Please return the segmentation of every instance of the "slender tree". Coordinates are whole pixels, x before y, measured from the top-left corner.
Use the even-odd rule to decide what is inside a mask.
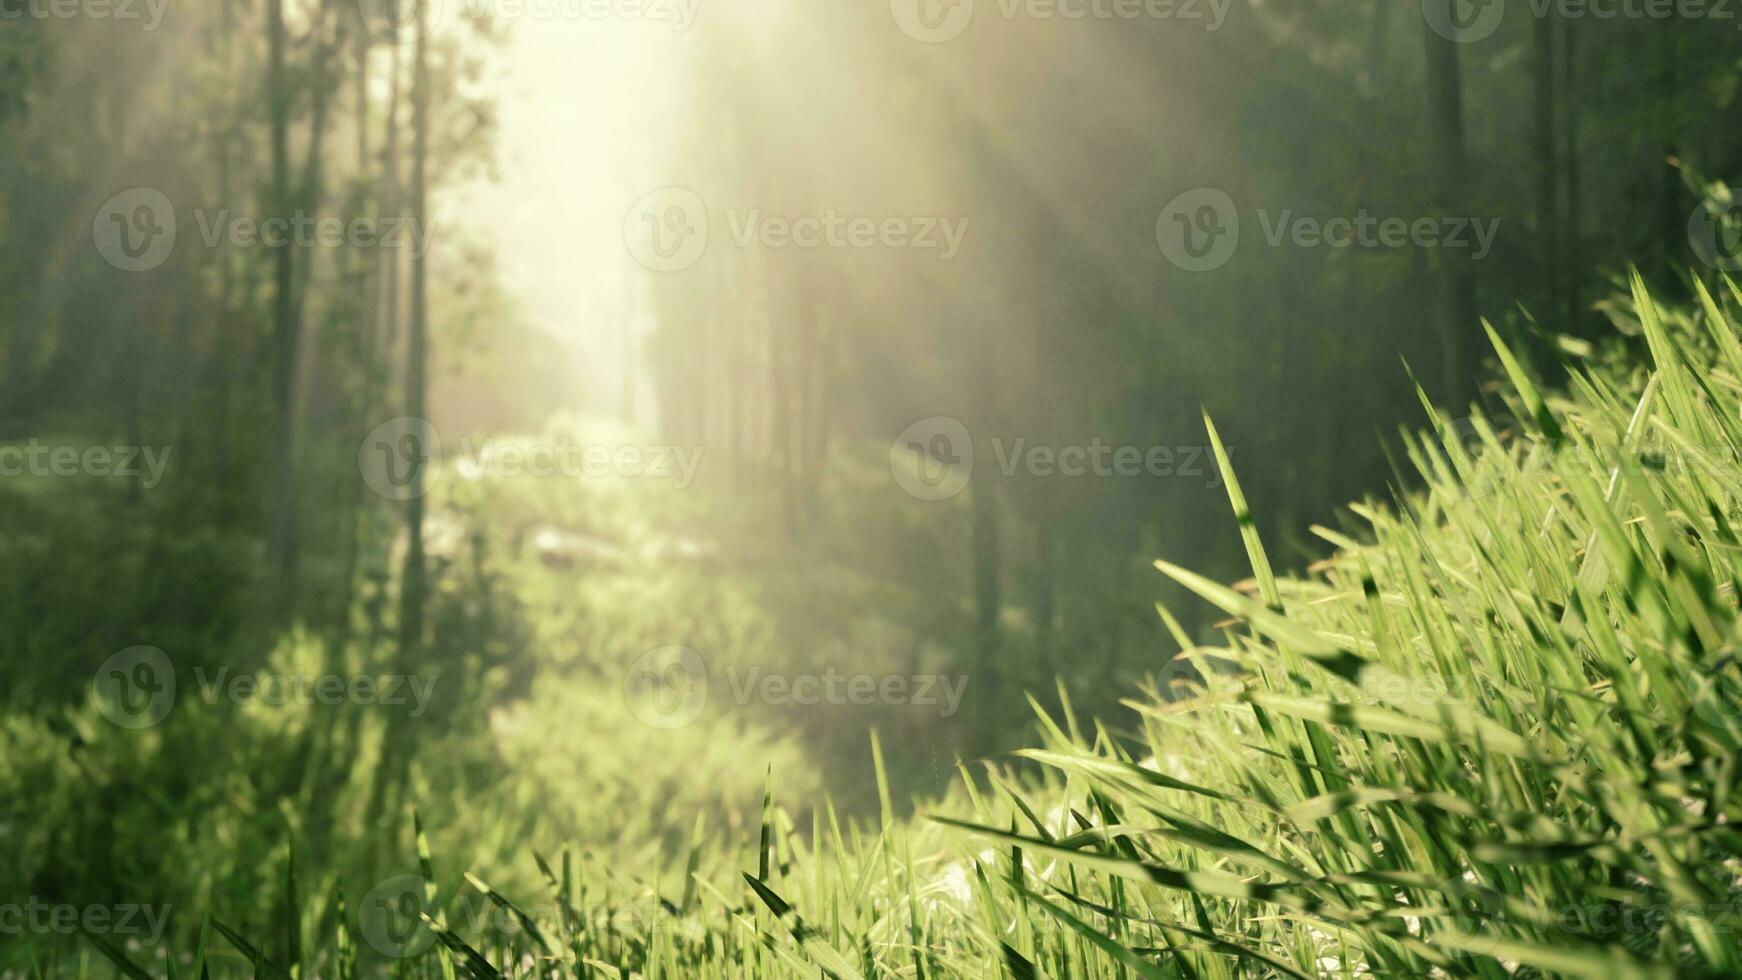
[[[407,669],[414,666],[422,646],[427,587],[425,576],[424,520],[427,467],[418,464],[412,469],[410,495],[406,510],[408,543],[403,566],[401,593],[400,652]],[[417,9],[418,32],[413,57],[412,114],[413,141],[410,184],[410,218],[415,228],[424,228],[426,209],[426,177],[429,119],[429,79],[427,47],[427,0],[420,0]],[[427,250],[417,250],[411,258],[410,326],[406,356],[406,412],[412,419],[423,419],[427,416],[426,391],[428,326],[427,321]]]
[[[297,538],[295,443],[297,436],[295,394],[300,342],[294,316],[293,251],[287,244],[272,250],[274,285],[272,313],[274,345],[274,407],[276,419],[275,462],[269,544],[278,578],[278,599],[282,612],[294,612],[296,598]],[[286,30],[284,20],[284,0],[269,0],[267,6],[269,119],[271,152],[271,214],[288,217],[291,199],[288,134],[291,96],[285,70]]]
[[[1467,216],[1467,170],[1458,43],[1442,36],[1424,22],[1430,124],[1438,178],[1437,197],[1444,216]],[[1455,249],[1445,251],[1446,284],[1451,298],[1442,334],[1442,355],[1447,396],[1456,406],[1464,404],[1472,392],[1470,341],[1477,319],[1475,273],[1469,250]],[[1449,5],[1459,0],[1438,0]]]
[[[1561,24],[1561,91],[1563,102],[1561,131],[1562,151],[1560,155],[1564,192],[1562,253],[1569,274],[1564,279],[1564,297],[1566,322],[1569,328],[1576,327],[1581,312],[1580,286],[1583,270],[1583,246],[1581,234],[1581,182],[1578,132],[1580,117],[1578,62],[1579,58],[1577,19],[1568,19]]]
[[[1532,57],[1534,149],[1537,157],[1535,216],[1539,246],[1549,282],[1549,296],[1558,298],[1560,281],[1564,274],[1560,259],[1560,217],[1558,209],[1558,158],[1554,119],[1555,95],[1554,37],[1557,21],[1546,15],[1532,18]]]

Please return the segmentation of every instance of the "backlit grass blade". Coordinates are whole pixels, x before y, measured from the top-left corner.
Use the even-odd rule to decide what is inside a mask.
[[[1529,419],[1552,448],[1559,446],[1564,438],[1560,423],[1548,408],[1540,392],[1511,351],[1490,323],[1484,319],[1481,324],[1497,354],[1507,376],[1524,404]]]
[[[536,921],[518,906],[470,872],[466,872],[465,879],[472,887],[484,895],[500,909],[510,914],[536,943],[547,953],[553,955],[557,954],[557,949],[546,937]]]
[[[266,958],[263,952],[252,944],[238,932],[214,918],[211,923],[213,928],[243,955],[247,959],[256,965],[257,970],[264,971],[276,980],[293,980],[287,970],[282,966]]]
[[[1132,951],[1123,947],[1065,910],[1041,896],[1028,892],[1027,898],[1114,960],[1150,980],[1171,980],[1171,974]]]
[[[79,928],[80,933],[109,960],[110,960],[121,973],[130,980],[158,980],[154,976],[132,961],[123,951],[104,936],[86,928],[81,924]]]
[[[1256,527],[1255,521],[1233,470],[1229,456],[1207,410],[1203,415],[1204,424],[1239,527],[1240,534],[1264,602],[1272,609],[1281,610],[1281,599],[1276,580]]]
[[[819,933],[808,925],[804,921],[789,904],[764,883],[744,873],[744,880],[774,916],[786,926],[803,951],[828,974],[841,980],[862,980],[861,975],[844,956],[821,939]]]
[[[451,951],[463,963],[474,980],[504,980],[503,974],[499,971],[481,954],[426,911],[420,913],[420,918],[447,950]]]

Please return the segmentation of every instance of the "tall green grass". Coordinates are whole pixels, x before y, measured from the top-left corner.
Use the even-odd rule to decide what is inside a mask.
[[[1503,410],[1464,421],[1430,409],[1433,428],[1402,440],[1414,491],[1353,506],[1349,527],[1314,529],[1335,551],[1303,577],[1275,576],[1225,454],[1217,451],[1254,577],[1231,588],[1164,561],[1158,569],[1231,617],[1220,646],[1195,646],[1165,608],[1158,610],[1182,651],[1133,699],[1135,732],[1039,710],[1039,745],[1012,759],[962,766],[962,787],[923,820],[897,820],[873,743],[884,814],[876,823],[843,822],[829,806],[783,807],[774,773],[758,833],[722,843],[699,823],[691,845],[646,882],[617,875],[607,856],[526,853],[548,885],[546,895],[502,896],[464,869],[464,855],[430,855],[419,839],[416,909],[424,930],[398,958],[368,941],[370,912],[331,894],[300,902],[287,881],[284,924],[213,922],[201,955],[168,963],[95,941],[124,976],[401,977],[952,977],[1517,976],[1642,977],[1742,975],[1742,839],[1735,831],[1742,716],[1737,597],[1742,555],[1742,351],[1735,336],[1742,295],[1727,281],[1683,311],[1657,306],[1636,277],[1611,312],[1626,336],[1549,388],[1491,327]]]

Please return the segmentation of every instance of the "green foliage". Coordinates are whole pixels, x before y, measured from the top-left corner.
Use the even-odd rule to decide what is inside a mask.
[[[1423,487],[1389,508],[1370,500],[1353,508],[1365,527],[1315,530],[1339,549],[1306,577],[1272,578],[1257,538],[1247,537],[1258,579],[1234,590],[1162,561],[1161,571],[1233,618],[1221,645],[1188,648],[1132,706],[1142,730],[1125,734],[1039,714],[1042,742],[1013,765],[987,764],[923,820],[843,821],[832,807],[783,807],[777,781],[760,826],[662,851],[661,862],[684,877],[622,880],[607,863],[561,861],[561,878],[537,855],[548,900],[497,891],[475,876],[423,908],[441,944],[392,968],[404,977],[450,962],[478,977],[795,976],[1227,977],[1247,974],[1651,977],[1735,975],[1742,967],[1734,910],[1742,897],[1742,796],[1736,789],[1742,722],[1737,651],[1742,377],[1735,287],[1698,292],[1691,310],[1661,308],[1637,279],[1614,309],[1637,324],[1650,360],[1575,367],[1562,392],[1531,379],[1504,338],[1491,334],[1506,373],[1506,416],[1404,437]],[[336,947],[325,939],[311,962],[330,963]]]

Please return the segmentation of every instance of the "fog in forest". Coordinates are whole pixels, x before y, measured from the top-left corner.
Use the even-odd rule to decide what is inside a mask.
[[[572,843],[625,874],[682,884],[683,844],[698,832],[754,836],[771,781],[805,840],[826,799],[851,819],[919,812],[979,760],[1005,757],[1055,721],[1086,741],[1121,739],[1141,726],[1129,700],[1169,694],[1182,645],[1224,642],[1228,615],[1154,567],[1159,558],[1254,595],[1253,540],[1280,573],[1307,573],[1334,548],[1373,537],[1361,514],[1418,485],[1401,433],[1502,410],[1489,325],[1535,373],[1638,325],[1615,299],[1631,266],[1649,287],[1682,296],[1691,275],[1736,268],[1731,181],[1742,174],[1737,25],[1720,7],[1373,0],[430,0],[0,0],[0,841],[0,894],[84,901],[146,893],[183,906],[172,930],[198,930],[200,900],[268,922],[292,841],[307,893],[406,870],[414,808],[438,851],[510,885],[541,881],[524,852]]]

